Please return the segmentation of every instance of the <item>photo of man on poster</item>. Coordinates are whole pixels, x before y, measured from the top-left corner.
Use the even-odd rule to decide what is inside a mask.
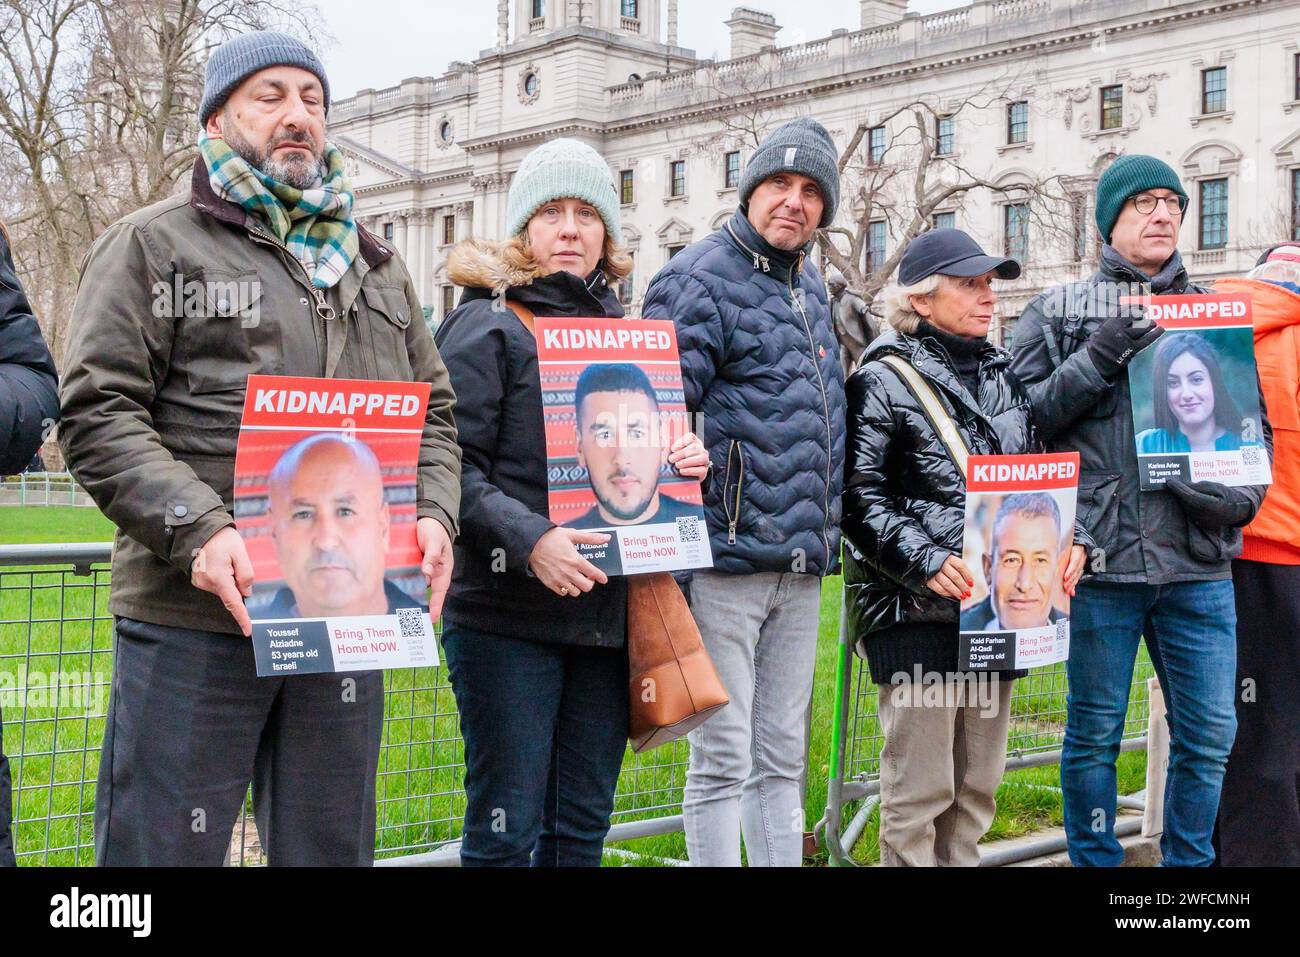
[[[1065,614],[1053,605],[1053,594],[1063,572],[1061,547],[1062,533],[1061,511],[1053,497],[1045,492],[1007,494],[998,507],[983,560],[983,573],[989,589],[988,597],[961,613],[960,628],[964,631],[1007,631],[1042,627],[1064,618]]]
[[[269,515],[278,559],[285,582],[261,617],[270,618],[311,618],[395,614],[398,607],[419,607],[418,603],[385,577],[385,558],[389,543],[391,517],[385,501],[381,469],[373,450],[362,440],[328,432],[311,435],[288,448],[271,471],[268,483]]]
[[[660,476],[670,453],[669,433],[662,423],[657,395],[645,371],[631,363],[592,363],[579,376],[574,395],[577,460],[586,471],[597,504],[565,527],[591,529],[622,525],[673,523],[680,517],[699,516],[699,507],[660,493]]]

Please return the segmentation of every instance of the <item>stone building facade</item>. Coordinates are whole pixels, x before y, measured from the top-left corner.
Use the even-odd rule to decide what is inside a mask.
[[[737,205],[736,184],[757,134],[794,115],[814,115],[843,149],[860,125],[871,126],[909,103],[927,103],[940,153],[931,188],[965,174],[999,185],[1053,181],[1053,195],[1070,201],[1030,216],[1012,193],[976,188],[939,207],[933,220],[968,230],[989,249],[1006,249],[1028,264],[1022,279],[1004,285],[998,332],[1003,334],[1028,298],[1045,284],[1085,275],[1095,266],[1097,244],[1089,194],[1097,176],[1117,153],[1146,152],[1161,156],[1181,174],[1191,197],[1179,243],[1193,276],[1210,279],[1247,270],[1263,245],[1300,234],[1300,0],[988,0],[925,17],[907,12],[906,0],[836,0],[856,28],[775,48],[778,23],[763,11],[737,7],[730,16],[731,58],[703,60],[677,43],[677,0],[499,0],[496,44],[438,77],[412,78],[385,90],[365,90],[331,108],[331,134],[349,159],[361,222],[392,241],[407,260],[433,322],[455,302],[444,264],[452,243],[468,236],[501,237],[509,179],[526,152],[551,136],[573,136],[589,142],[606,157],[623,201],[624,237],[637,266],[622,295],[634,312],[650,278],[676,251],[724,222]],[[912,172],[903,168],[894,184],[903,202],[869,226],[867,255],[878,261],[897,245]],[[850,175],[837,225],[870,220]],[[891,141],[890,122],[863,138],[857,169]]]

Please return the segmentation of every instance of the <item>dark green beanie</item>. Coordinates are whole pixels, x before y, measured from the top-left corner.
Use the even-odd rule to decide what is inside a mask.
[[[1186,203],[1188,198],[1175,171],[1160,159],[1148,155],[1120,155],[1105,171],[1098,180],[1095,208],[1095,218],[1099,233],[1107,243],[1124,203],[1137,193],[1156,188],[1165,188],[1180,195]]]

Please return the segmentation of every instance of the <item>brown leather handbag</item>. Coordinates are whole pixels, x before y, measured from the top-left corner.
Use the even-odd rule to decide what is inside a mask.
[[[628,576],[628,613],[627,636],[630,682],[630,738],[633,751],[638,753],[672,742],[704,722],[730,701],[708,653],[681,589],[668,572]]]
[[[660,572],[628,576],[627,648],[629,659],[630,744],[637,754],[681,738],[730,701],[706,649],[682,591],[670,573]],[[534,314],[523,305],[507,300],[507,305],[534,336]]]

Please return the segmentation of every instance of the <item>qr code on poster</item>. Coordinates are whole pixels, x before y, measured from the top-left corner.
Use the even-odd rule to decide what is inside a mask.
[[[414,608],[397,609],[401,638],[417,638],[424,637],[426,633],[426,618],[425,613],[422,609]]]
[[[1258,467],[1261,463],[1261,448],[1258,446],[1243,446],[1241,449],[1242,462],[1244,467]]]
[[[677,519],[677,525],[679,540],[683,543],[696,543],[701,540],[700,527],[700,522],[697,516],[688,516]]]

